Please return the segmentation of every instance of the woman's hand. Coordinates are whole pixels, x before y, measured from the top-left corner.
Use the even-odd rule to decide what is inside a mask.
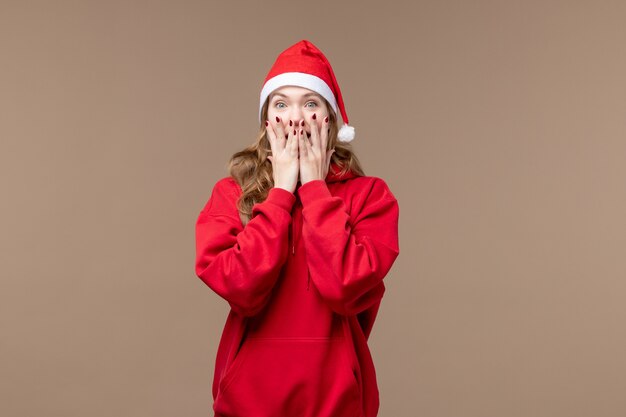
[[[273,171],[274,187],[285,189],[293,193],[295,190],[298,178],[299,167],[298,156],[298,143],[295,128],[289,128],[288,136],[285,140],[285,133],[280,119],[277,115],[275,121],[266,121],[266,129],[272,151],[272,155],[268,157],[272,164]]]
[[[311,137],[309,142],[304,127],[304,119],[298,128],[297,137],[299,156],[299,162],[300,180],[302,185],[310,181],[320,179],[325,180],[328,172],[332,153],[335,149],[327,150],[327,146],[329,126],[329,121],[328,116],[324,119],[319,129],[314,114],[310,125]]]

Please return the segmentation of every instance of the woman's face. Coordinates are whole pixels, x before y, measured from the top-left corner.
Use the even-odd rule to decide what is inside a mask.
[[[317,130],[321,129],[322,123],[324,118],[329,115],[329,111],[322,97],[318,94],[306,88],[295,86],[284,86],[273,91],[269,96],[268,115],[269,121],[275,129],[278,123],[282,124],[285,134],[289,134],[289,129],[298,126],[301,120],[305,119],[305,125],[304,129],[310,138],[310,125],[317,123]],[[280,117],[280,122],[276,122],[276,116]],[[316,120],[312,119],[313,114],[316,114]],[[294,122],[290,128],[290,120]]]

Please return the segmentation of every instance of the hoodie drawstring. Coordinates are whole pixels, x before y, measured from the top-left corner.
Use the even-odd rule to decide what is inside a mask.
[[[301,221],[297,227],[296,224],[296,219],[301,220],[299,215],[297,215],[299,200],[297,200],[296,203],[296,209],[295,209],[291,224],[292,236],[292,256],[295,256],[295,248],[297,239],[296,234],[301,225]],[[307,266],[307,284],[306,289],[308,292],[310,285],[310,274]]]

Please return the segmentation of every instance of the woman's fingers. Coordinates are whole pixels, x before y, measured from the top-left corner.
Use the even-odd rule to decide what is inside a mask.
[[[279,143],[279,150],[285,148],[286,136],[280,119],[277,115],[275,119],[276,125],[276,133],[277,143]]]
[[[322,152],[325,152],[327,148],[328,135],[329,125],[329,118],[327,115],[322,122],[320,138],[320,148]]]
[[[324,148],[321,148],[320,137],[320,133],[318,129],[317,118],[315,112],[312,117],[312,120],[310,124],[311,136],[311,143],[312,147],[318,149],[323,152]]]
[[[300,159],[304,159],[308,158],[309,154],[312,153],[311,146],[306,136],[306,133],[304,129],[299,127],[298,130],[298,141],[299,153]]]
[[[289,132],[289,136],[287,140],[287,146],[289,151],[292,158],[297,158],[298,156],[298,142],[296,133],[296,129],[295,127],[291,127]]]
[[[267,119],[265,123],[266,125],[266,131],[268,139],[269,140],[272,151],[272,153],[275,153],[277,140],[275,131],[274,130],[271,124]]]
[[[276,116],[275,118],[276,124],[271,121],[266,121],[266,131],[267,131],[272,152],[275,155],[282,152],[287,151],[291,157],[297,157],[297,147],[296,132],[289,128],[289,132],[286,133],[281,121],[280,117]],[[291,142],[288,140],[292,138]]]

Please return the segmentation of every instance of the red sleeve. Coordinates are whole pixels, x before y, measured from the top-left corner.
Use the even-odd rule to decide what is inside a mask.
[[[199,215],[196,224],[196,258],[195,267],[196,275],[216,293],[227,301],[235,312],[243,316],[251,316],[256,314],[265,306],[282,267],[288,256],[288,236],[291,219],[291,210],[296,198],[294,194],[281,188],[271,188],[265,201],[253,205],[251,220],[243,227],[235,204],[242,191],[233,178],[226,177],[215,184],[209,199]]]
[[[311,279],[322,296],[337,313],[345,315],[355,315],[371,308],[377,308],[385,290],[383,279],[399,254],[398,231],[399,206],[396,199],[382,179],[377,178],[364,189],[364,198],[353,207],[354,213],[351,219],[343,200],[331,194],[324,180],[313,180],[302,185],[298,190],[303,206],[303,236]]]

